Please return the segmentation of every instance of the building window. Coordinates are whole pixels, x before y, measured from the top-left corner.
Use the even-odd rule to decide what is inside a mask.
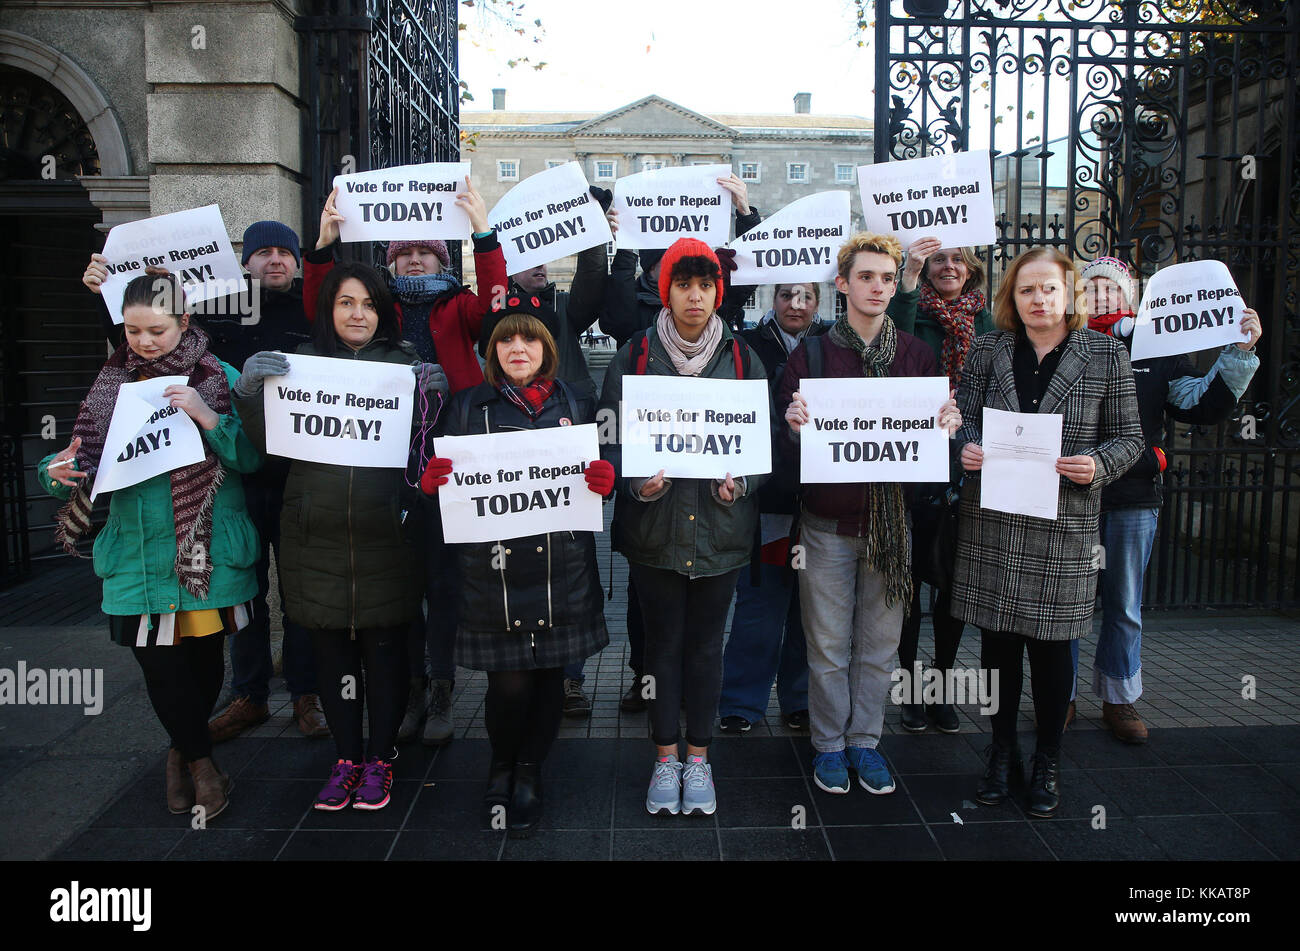
[[[838,184],[851,184],[854,180],[855,167],[849,163],[837,163],[835,166],[835,182]]]
[[[693,166],[701,166],[717,164],[719,163],[712,161],[705,159],[707,160],[693,160],[690,164]]]
[[[740,177],[742,181],[749,183],[761,183],[761,164],[757,162],[740,162]]]
[[[518,181],[519,177],[519,164],[518,160],[497,160],[497,180],[503,182],[514,181]]]
[[[805,184],[809,182],[810,178],[810,173],[809,164],[805,162],[793,162],[787,164],[787,183],[796,184]]]
[[[655,170],[663,168],[665,164],[664,161],[656,159],[644,159],[641,164],[643,172]]]
[[[616,177],[616,160],[598,160],[595,164],[595,181],[613,181]]]
[[[545,162],[548,169],[558,167],[562,165],[567,164],[567,160],[553,159],[549,159]]]

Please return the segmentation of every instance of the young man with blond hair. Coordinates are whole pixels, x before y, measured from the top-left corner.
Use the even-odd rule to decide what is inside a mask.
[[[799,574],[801,613],[807,645],[810,726],[814,751],[814,781],[824,792],[847,794],[850,768],[857,773],[860,785],[873,794],[893,793],[895,783],[882,756],[877,751],[891,679],[890,664],[899,642],[903,618],[911,597],[910,542],[904,489],[900,483],[803,484],[799,531],[805,562]],[[798,467],[798,431],[810,421],[808,405],[798,388],[805,377],[848,378],[919,377],[939,375],[932,349],[915,337],[898,330],[885,312],[896,289],[903,252],[893,236],[859,232],[839,249],[836,287],[846,298],[846,311],[826,335],[805,339],[791,354],[778,390],[776,410],[784,415],[783,465]],[[961,423],[954,399],[936,408],[939,426],[952,433]]]

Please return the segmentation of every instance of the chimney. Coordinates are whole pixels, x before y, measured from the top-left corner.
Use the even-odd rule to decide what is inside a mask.
[[[505,111],[505,102],[506,88],[495,88],[492,90],[493,102],[493,111]]]
[[[807,92],[799,92],[794,97],[794,110],[796,114],[806,114],[810,113],[810,106],[811,94]]]

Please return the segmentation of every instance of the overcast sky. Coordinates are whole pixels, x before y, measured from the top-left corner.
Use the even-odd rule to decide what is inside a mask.
[[[546,35],[538,46],[496,28],[485,35],[480,24],[493,22],[461,6],[461,19],[473,28],[461,34],[460,73],[476,98],[463,109],[491,109],[491,88],[506,87],[509,110],[607,111],[653,93],[703,113],[791,113],[795,92],[811,92],[813,113],[870,116],[873,81],[871,49],[855,45],[868,34],[856,31],[852,0],[749,0],[735,4],[704,0],[614,0],[592,5],[565,0],[528,0],[524,13],[542,20]],[[522,54],[549,64],[539,72],[524,64],[510,69],[505,61]]]

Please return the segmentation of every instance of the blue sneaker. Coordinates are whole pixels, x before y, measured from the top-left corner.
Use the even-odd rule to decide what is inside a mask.
[[[849,765],[858,774],[859,784],[869,792],[880,795],[892,793],[895,789],[895,785],[884,759],[877,750],[868,748],[848,747],[846,753]]]
[[[683,765],[674,754],[656,758],[645,805],[650,815],[659,815],[665,812],[676,816],[681,811],[682,795],[682,777]]]
[[[850,786],[847,761],[843,750],[833,752],[820,752],[815,755],[813,762],[815,784],[825,792],[836,794],[848,794]]]

